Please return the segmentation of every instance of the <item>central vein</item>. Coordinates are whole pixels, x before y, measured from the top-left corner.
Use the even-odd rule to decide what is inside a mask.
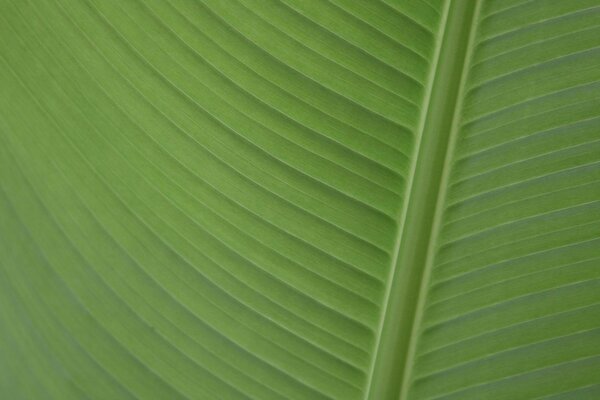
[[[423,278],[426,273],[427,255],[433,227],[447,152],[467,50],[476,7],[478,0],[449,0],[445,21],[441,28],[441,43],[433,66],[430,91],[426,96],[423,112],[424,123],[420,132],[413,173],[408,187],[405,209],[400,221],[398,239],[390,275],[391,282],[386,293],[387,300],[378,339],[375,357],[366,395],[371,400],[398,399],[402,389],[403,397],[407,392],[401,388],[403,381],[408,384],[412,359],[411,350],[416,339],[413,334],[415,322],[419,317],[423,294]]]

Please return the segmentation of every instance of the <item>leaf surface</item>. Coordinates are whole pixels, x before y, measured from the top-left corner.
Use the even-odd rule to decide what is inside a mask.
[[[0,397],[14,399],[420,399],[593,399],[600,396],[600,124],[600,5],[597,0],[431,0],[425,1],[165,0],[3,0],[0,5]]]

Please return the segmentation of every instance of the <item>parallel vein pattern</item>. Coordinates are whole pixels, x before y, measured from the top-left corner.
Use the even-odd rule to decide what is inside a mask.
[[[447,399],[600,399],[600,58],[600,3],[595,0],[0,0],[0,399],[257,399]]]
[[[8,0],[0,2],[0,286],[0,397],[15,399],[181,399],[361,399],[371,362],[414,143],[441,10],[441,2],[269,1],[171,0],[109,2],[97,0]]]
[[[600,29],[600,8],[597,1],[529,1],[483,1],[477,23],[476,40],[464,89],[465,96],[442,215],[435,247],[408,398],[414,399],[594,399],[600,396],[600,137]]]

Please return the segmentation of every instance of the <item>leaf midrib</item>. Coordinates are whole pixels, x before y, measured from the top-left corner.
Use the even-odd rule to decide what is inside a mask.
[[[479,7],[479,1],[449,0],[443,15],[440,31],[440,37],[430,74],[430,89],[424,99],[420,126],[417,133],[419,139],[413,155],[414,159],[404,206],[398,227],[398,240],[394,251],[379,333],[365,397],[372,400],[406,398],[416,340],[416,330],[423,306],[426,270],[431,241],[441,193],[440,188],[447,173],[449,146],[454,123],[461,83],[464,78],[465,62],[474,22],[475,9]]]

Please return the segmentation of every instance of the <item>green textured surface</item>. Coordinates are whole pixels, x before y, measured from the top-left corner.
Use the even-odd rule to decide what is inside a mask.
[[[236,399],[447,400],[600,399],[600,0],[0,0],[0,400]]]

